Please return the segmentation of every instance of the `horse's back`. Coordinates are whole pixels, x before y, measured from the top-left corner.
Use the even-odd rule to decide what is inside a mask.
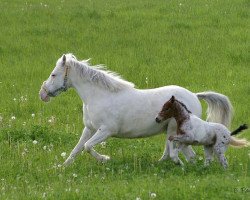
[[[158,113],[161,109],[164,103],[170,99],[173,95],[179,100],[183,102],[187,107],[192,112],[200,117],[201,113],[201,106],[199,101],[195,94],[184,88],[177,86],[167,86],[154,89],[148,89],[144,90],[134,89],[131,91],[127,91],[117,97],[115,104],[112,105],[116,107],[114,112],[119,113],[116,118],[118,124],[121,125],[117,129],[120,131],[114,136],[119,137],[127,137],[131,138],[136,137],[145,137],[157,134],[163,131],[166,126],[166,122],[160,124],[155,122],[155,118]]]

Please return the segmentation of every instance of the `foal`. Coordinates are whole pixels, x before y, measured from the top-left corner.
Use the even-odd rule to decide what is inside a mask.
[[[228,165],[227,160],[224,154],[229,144],[233,146],[246,147],[250,144],[247,140],[243,139],[238,139],[231,136],[237,134],[243,130],[248,128],[246,124],[242,125],[237,129],[231,133],[224,125],[217,123],[207,122],[202,120],[191,113],[183,103],[178,101],[173,95],[170,100],[166,102],[156,118],[156,122],[159,123],[167,119],[172,117],[176,119],[177,125],[177,136],[170,136],[169,139],[171,141],[176,141],[180,143],[178,150],[180,150],[183,146],[188,145],[204,145],[205,157],[205,166],[209,165],[212,159],[214,151],[220,162],[225,169]]]

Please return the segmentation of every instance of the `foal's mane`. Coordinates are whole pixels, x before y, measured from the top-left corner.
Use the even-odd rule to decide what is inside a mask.
[[[134,84],[123,79],[117,73],[106,70],[105,66],[101,65],[97,65],[91,66],[89,62],[89,60],[78,61],[72,54],[67,54],[67,57],[69,57],[69,64],[75,68],[77,72],[80,76],[83,79],[96,84],[112,92],[117,92],[121,90],[130,88],[134,88]]]
[[[187,112],[191,114],[191,112],[186,106],[184,103],[176,99],[174,100],[179,103]]]

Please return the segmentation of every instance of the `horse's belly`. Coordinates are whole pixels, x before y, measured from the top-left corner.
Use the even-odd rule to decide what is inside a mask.
[[[166,131],[168,121],[162,122],[164,123],[159,124],[153,121],[146,123],[148,122],[142,121],[144,122],[139,122],[135,120],[132,126],[120,128],[122,129],[113,137],[124,138],[140,138],[147,137],[159,134],[164,132],[165,131]]]

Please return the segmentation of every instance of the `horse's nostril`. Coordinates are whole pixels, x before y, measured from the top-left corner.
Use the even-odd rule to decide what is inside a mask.
[[[159,123],[162,121],[157,117],[156,116],[155,120],[158,124]]]

